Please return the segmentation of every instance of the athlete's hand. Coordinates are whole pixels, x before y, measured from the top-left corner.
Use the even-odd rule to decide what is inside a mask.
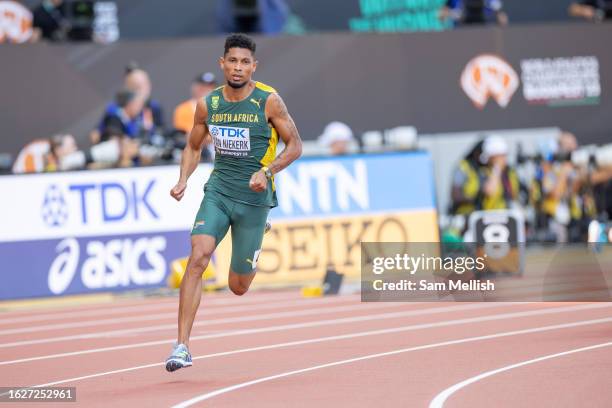
[[[175,200],[180,201],[184,195],[187,186],[185,182],[180,181],[171,189],[170,194]]]
[[[267,189],[268,180],[263,171],[261,170],[256,172],[251,176],[251,178],[249,184],[250,189],[256,192],[261,192]]]

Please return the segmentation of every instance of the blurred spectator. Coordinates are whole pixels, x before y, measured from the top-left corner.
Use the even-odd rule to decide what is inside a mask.
[[[597,182],[588,176],[589,170],[586,168],[578,166],[574,163],[574,170],[572,175],[575,179],[572,184],[572,189],[570,192],[570,210],[571,219],[568,228],[568,241],[573,242],[579,242],[585,240],[588,230],[588,225],[592,219],[597,218],[597,205],[594,193],[593,187]],[[559,139],[559,153],[560,157],[566,160],[571,159],[572,155],[578,150],[578,145],[576,137],[571,132],[562,132]],[[601,169],[606,176],[604,180],[609,180],[612,172],[606,174],[606,169]],[[591,175],[598,174],[598,170],[592,170]]]
[[[157,134],[163,134],[165,127],[163,112],[161,103],[151,97],[152,87],[148,73],[142,69],[138,68],[135,63],[131,63],[126,69],[124,81],[124,87],[140,95],[145,102],[143,109],[143,126],[150,136]]]
[[[459,162],[452,175],[451,200],[451,214],[458,215],[467,215],[476,210],[478,194],[480,190],[480,178],[479,173],[481,165],[480,158],[483,146],[483,139],[475,144],[465,157]]]
[[[440,20],[452,19],[457,25],[482,24],[488,24],[495,23],[504,26],[508,24],[508,15],[502,10],[503,4],[501,0],[447,0],[446,6],[441,9],[440,14]]]
[[[139,138],[147,143],[152,143],[160,145],[164,143],[164,139],[163,135],[165,130],[163,111],[160,103],[151,98],[152,85],[149,77],[145,70],[140,69],[135,62],[130,62],[126,67],[123,84],[123,89],[132,93],[141,103],[140,109],[136,117],[122,118],[123,125],[117,127],[127,131],[126,135],[132,138]],[[122,116],[117,114],[122,110],[117,100],[107,105],[103,119],[98,125],[90,134],[90,140],[93,145],[100,141],[101,134],[107,126],[103,122],[107,116]],[[128,96],[124,94],[124,98]]]
[[[13,173],[48,172],[83,169],[89,167],[107,167],[116,165],[120,156],[120,144],[115,140],[103,142],[87,150],[79,150],[75,138],[69,134],[59,134],[47,139],[39,139],[31,142],[22,149],[13,166]]]
[[[72,26],[66,16],[65,5],[63,0],[43,0],[38,6],[33,9],[33,25],[40,30],[43,38],[52,41],[65,41]]]
[[[578,195],[578,175],[571,161],[571,152],[578,148],[575,139],[570,133],[565,133],[558,139],[549,139],[539,142],[541,159],[536,167],[535,188],[539,189],[538,200],[534,203],[537,216],[536,228],[552,236],[556,242],[568,242],[568,230],[571,220],[577,222],[582,216],[581,208]]]
[[[481,158],[483,165],[480,169],[480,189],[477,201],[477,208],[484,210],[511,209],[517,201],[519,194],[519,180],[515,170],[508,165],[508,146],[505,140],[499,136],[489,136],[484,140]]]
[[[142,118],[142,114],[144,103],[143,96],[125,88],[116,95],[115,103],[109,105],[106,110],[99,126],[99,132],[102,136],[105,132],[114,131],[119,131],[124,135],[130,138],[141,138],[145,130]]]
[[[46,156],[44,171],[49,172],[63,170],[62,161],[67,157],[75,153],[79,150],[75,139],[71,134],[61,134],[52,136],[50,140],[50,149]]]
[[[24,146],[19,153],[13,165],[12,171],[16,174],[42,172],[45,168],[45,164],[46,157],[50,149],[50,141],[47,139],[36,139]]]
[[[600,22],[600,21],[612,19],[612,0],[582,0],[571,4],[568,11],[570,16],[581,18],[589,21]]]
[[[593,197],[595,201],[596,215],[592,218],[598,218],[602,220],[608,221],[612,220],[612,166],[598,170],[592,178],[591,176]]]
[[[604,146],[600,146],[594,151],[590,155],[588,159],[588,165],[583,165],[579,168],[582,191],[586,209],[591,211],[586,214],[591,220],[596,218],[602,221],[608,221],[612,220],[612,145],[609,144]],[[588,202],[587,199],[593,199],[592,206],[587,207]]]
[[[13,173],[19,174],[24,173],[32,173],[52,171],[57,171],[61,169],[61,160],[78,150],[75,139],[72,135],[63,134],[53,136],[49,139],[37,139],[27,144],[20,152],[13,166]]]
[[[351,145],[355,142],[353,133],[349,126],[339,121],[335,121],[328,124],[325,128],[322,135],[319,136],[318,141],[319,145],[324,148],[329,149],[329,153],[333,155],[342,155],[350,152]]]
[[[284,0],[217,0],[217,18],[220,32],[225,33],[236,32],[253,33],[276,34],[281,33],[287,21],[289,14],[289,8]]]
[[[191,98],[183,102],[176,107],[174,111],[173,120],[174,128],[179,130],[187,134],[189,134],[193,126],[194,117],[197,101],[203,98],[211,92],[217,85],[214,73],[209,72],[198,75],[191,84]]]

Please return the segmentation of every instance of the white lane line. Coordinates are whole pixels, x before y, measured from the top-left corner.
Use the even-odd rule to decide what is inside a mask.
[[[505,332],[482,336],[479,336],[429,344],[396,350],[388,352],[374,354],[353,358],[286,372],[275,375],[260,378],[250,381],[223,388],[197,396],[191,399],[182,402],[173,406],[173,408],[184,408],[214,397],[223,394],[253,385],[281,378],[326,368],[367,360],[410,352],[436,348],[466,343],[532,333],[576,327],[587,325],[612,322],[612,318],[605,318],[549,326],[545,326],[529,329]]]
[[[493,303],[486,303],[484,304],[472,304],[449,307],[441,307],[380,314],[371,314],[352,317],[326,320],[318,320],[307,322],[283,325],[269,326],[261,328],[246,329],[196,336],[191,337],[190,342],[207,339],[229,337],[308,328],[376,320],[428,315],[460,311],[472,310],[496,307],[501,307]],[[5,365],[60,358],[112,351],[162,345],[169,345],[175,341],[175,337],[166,339],[148,342],[137,343],[85,350],[24,358],[6,361],[0,361],[0,366]]]
[[[118,308],[118,303],[114,303],[112,308],[108,307],[104,308],[102,304],[98,309],[92,310],[77,311],[63,312],[59,309],[56,313],[50,314],[41,314],[36,310],[32,310],[28,313],[21,316],[16,316],[4,319],[0,319],[0,325],[12,325],[22,323],[49,322],[59,320],[68,320],[85,317],[105,316],[130,312],[141,312],[153,311],[162,309],[166,309],[170,310],[178,304],[178,297],[176,300],[157,303],[144,303],[136,305],[126,305]],[[74,305],[71,310],[77,309],[79,307]],[[0,313],[0,317],[5,314]]]
[[[117,318],[88,320],[70,323],[43,325],[31,325],[27,327],[22,327],[3,330],[0,330],[0,336],[27,333],[88,327],[100,326],[106,324],[115,324],[133,322],[139,322],[177,318],[178,302],[173,305],[176,310],[171,312],[148,315],[133,316],[122,318]],[[260,310],[298,306],[310,306],[323,304],[334,303],[350,302],[351,299],[332,298],[327,297],[309,300],[306,304],[305,299],[279,302],[269,302],[262,304],[213,307],[209,308],[204,305],[201,313],[212,314],[220,312],[232,312]]]
[[[465,324],[500,319],[507,319],[521,317],[586,310],[603,307],[600,304],[591,305],[555,308],[524,312],[516,312],[463,319],[456,319],[440,322],[406,326],[400,331],[448,326],[459,324]],[[289,325],[275,326],[198,336],[192,337],[191,341],[216,338],[236,336],[266,332],[292,330],[301,328],[331,325],[376,319],[386,319],[398,316],[396,312],[371,316],[367,315],[353,318],[336,319]],[[158,341],[109,347],[26,358],[0,362],[0,366],[5,365],[52,359],[125,349],[168,344],[175,339],[169,339]],[[405,316],[427,315],[492,307],[493,304],[475,304],[462,306],[420,310],[402,313]]]
[[[559,357],[600,348],[612,346],[612,342],[608,342],[570,350],[563,352],[548,355],[524,361],[514,364],[502,367],[498,369],[487,371],[455,384],[438,394],[430,403],[429,408],[442,408],[447,399],[452,395],[461,389],[469,385],[488,377],[520,367]]]
[[[28,322],[58,320],[114,314],[118,314],[126,312],[143,311],[175,307],[178,303],[178,296],[174,299],[161,298],[146,298],[142,299],[143,303],[146,302],[159,299],[159,303],[150,303],[126,306],[120,304],[121,300],[117,303],[107,304],[109,303],[100,304],[96,309],[75,312],[71,311],[79,306],[74,306],[59,308],[55,311],[41,314],[40,310],[36,309],[4,319],[0,319],[0,324],[12,324],[18,322]],[[221,305],[234,304],[238,303],[244,305],[262,303],[270,301],[296,299],[300,297],[299,293],[297,292],[279,294],[272,296],[265,294],[256,294],[252,296],[242,297],[213,298],[209,299],[205,293],[201,304],[212,305]],[[0,312],[0,316],[7,316],[9,312]],[[344,295],[341,297],[349,297],[354,295]],[[68,309],[68,311],[62,311]]]
[[[309,344],[340,340],[379,335],[390,334],[408,331],[415,331],[422,330],[434,327],[446,326],[450,326],[458,324],[465,324],[465,322],[457,323],[457,319],[448,321],[416,325],[403,326],[386,329],[350,333],[341,335],[322,337],[268,345],[216,353],[194,357],[193,360],[208,359],[218,357],[227,356],[250,352],[267,350]],[[164,366],[164,363],[153,363],[144,365],[115,370],[91,374],[89,375],[59,380],[44,384],[37,385],[34,387],[42,387],[51,386],[105,376],[128,372],[160,366]],[[563,324],[559,325],[544,326],[536,329],[536,331],[542,331],[566,328],[592,324],[611,322],[612,318],[604,318]],[[526,329],[530,334],[535,329]]]
[[[374,303],[365,305],[360,304],[312,309],[301,309],[292,311],[224,318],[212,319],[205,319],[194,323],[193,327],[210,326],[216,324],[221,324],[256,321],[293,317],[305,316],[349,311],[399,307],[404,306],[400,303]],[[84,334],[79,334],[30,340],[22,340],[6,343],[0,343],[0,349],[5,348],[28,346],[40,344],[47,344],[67,341],[88,339],[106,337],[116,337],[151,332],[157,332],[167,330],[176,330],[178,324],[174,321],[173,323],[160,325],[139,327],[127,329],[93,332],[89,331]]]

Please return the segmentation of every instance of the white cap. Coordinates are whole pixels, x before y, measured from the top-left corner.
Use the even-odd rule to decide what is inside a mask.
[[[481,161],[485,164],[492,156],[499,155],[503,155],[508,154],[508,146],[506,142],[502,137],[497,135],[493,135],[486,138],[483,144],[482,153],[480,157]]]
[[[349,141],[353,140],[353,133],[349,126],[339,121],[335,121],[328,124],[325,128],[323,132],[318,139],[318,143],[324,146],[329,146],[333,143],[339,141]]]

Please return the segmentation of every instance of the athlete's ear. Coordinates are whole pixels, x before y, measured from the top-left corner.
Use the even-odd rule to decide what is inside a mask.
[[[257,68],[258,62],[257,60],[254,60],[253,65],[253,72],[255,72]]]
[[[219,57],[219,65],[221,69],[222,71],[223,69],[224,61],[225,61],[223,56],[221,57]]]

